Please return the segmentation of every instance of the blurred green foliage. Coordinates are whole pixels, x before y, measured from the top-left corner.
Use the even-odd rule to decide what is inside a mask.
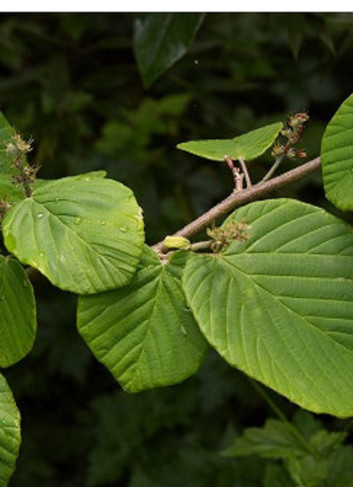
[[[30,156],[32,162],[42,166],[38,177],[53,178],[101,169],[131,187],[144,210],[147,238],[151,244],[174,231],[226,196],[232,189],[231,174],[225,165],[205,161],[177,150],[177,143],[193,139],[228,138],[284,118],[290,113],[308,109],[311,119],[302,142],[310,158],[319,154],[320,141],[325,125],[341,103],[352,91],[353,15],[349,13],[241,13],[207,14],[186,54],[166,70],[148,89],[144,88],[134,54],[137,14],[105,13],[41,13],[9,14],[0,16],[0,110],[26,137],[34,137],[35,149]],[[94,360],[75,329],[76,298],[53,288],[41,277],[34,282],[38,299],[39,331],[34,350],[26,359],[5,372],[22,414],[23,442],[12,486],[75,486],[84,485],[147,486],[232,486],[293,485],[293,480],[280,460],[261,460],[255,453],[238,458],[224,458],[219,453],[247,428],[264,425],[271,411],[244,375],[226,366],[213,352],[195,377],[178,386],[132,395],[123,392],[107,371]],[[324,199],[320,175],[315,174],[272,195],[298,198],[334,210]],[[324,431],[347,431],[346,444],[331,464],[343,472],[351,460],[352,431],[349,422],[324,416],[315,416]],[[296,406],[272,393],[267,393],[289,418],[300,412]],[[271,162],[267,156],[251,165],[253,181],[264,175]],[[294,165],[291,161],[283,166],[288,169]]]
[[[307,412],[299,410],[294,415],[292,424],[287,422],[268,419],[263,428],[246,428],[244,435],[236,438],[232,445],[223,452],[224,456],[235,457],[242,457],[252,455],[257,455],[266,459],[282,460],[284,464],[267,464],[264,481],[267,486],[302,486],[306,487],[319,486],[335,487],[340,486],[351,486],[353,482],[353,446],[341,446],[347,435],[346,431],[329,432],[323,428],[323,423]]]

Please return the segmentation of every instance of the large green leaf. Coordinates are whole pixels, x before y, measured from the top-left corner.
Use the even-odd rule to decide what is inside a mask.
[[[187,299],[202,330],[208,340],[227,361],[305,408],[317,412],[324,412],[339,416],[351,416],[353,412],[353,231],[351,227],[319,208],[289,199],[278,199],[249,204],[231,215],[224,225],[234,218],[238,220],[246,218],[251,226],[249,239],[244,242],[233,241],[221,254],[192,254],[187,262],[183,281]]]
[[[282,122],[277,122],[241,135],[232,139],[190,141],[177,145],[177,148],[208,159],[216,161],[224,161],[224,156],[229,156],[234,160],[241,158],[247,161],[252,160],[263,154],[274,142],[283,126]]]
[[[153,251],[146,246],[137,272],[133,279],[126,287],[96,295],[80,297],[78,305],[78,327],[79,331],[97,358],[107,367],[126,390],[134,392],[149,388],[174,384],[180,382],[197,370],[203,358],[207,345],[186,303],[181,286],[181,273],[187,256],[182,252],[175,253],[168,263],[163,265]]]
[[[82,175],[44,183],[35,189],[32,196],[18,203],[8,211],[3,221],[3,231],[6,248],[23,263],[38,269],[55,285],[65,290],[84,294],[93,293],[118,287],[126,284],[131,278],[137,266],[142,249],[144,237],[141,212],[131,191],[118,182],[89,175]]]
[[[323,137],[321,149],[321,157],[324,186],[327,198],[337,207],[343,210],[353,210],[353,195],[352,191],[353,181],[353,94],[345,100],[331,120],[326,129]]]
[[[10,155],[6,153],[6,145],[12,141],[12,137],[15,133],[15,131],[12,127],[8,122],[1,111],[0,113],[0,173],[5,174],[13,174],[14,170],[12,167],[13,163],[13,159]]]
[[[20,425],[20,414],[15,403],[12,393],[4,377],[0,373],[0,486],[6,487],[14,470],[21,440]]]
[[[134,38],[134,49],[140,73],[145,87],[152,85],[161,74],[169,68],[185,54],[202,22],[204,15],[199,13],[149,13],[136,20]]]
[[[36,332],[36,311],[34,295],[32,287],[23,268],[19,262],[10,256],[6,257],[0,255],[0,367],[7,367],[15,363],[24,357],[32,348]]]

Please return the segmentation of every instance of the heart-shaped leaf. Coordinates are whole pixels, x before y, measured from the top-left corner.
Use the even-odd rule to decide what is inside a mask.
[[[277,122],[238,136],[232,139],[190,141],[177,145],[177,148],[208,159],[216,161],[224,161],[224,156],[229,156],[234,160],[241,158],[246,161],[252,160],[262,155],[274,142],[283,126],[282,122]]]
[[[338,416],[351,416],[353,412],[353,231],[351,227],[319,208],[288,199],[255,202],[236,211],[223,223],[225,228],[233,220],[248,219],[250,238],[244,242],[234,241],[221,253],[191,255],[185,268],[183,282],[187,300],[202,331],[212,346],[231,364],[309,410],[328,413]]]
[[[153,251],[146,246],[137,271],[133,279],[127,286],[97,295],[80,297],[78,305],[78,330],[97,358],[107,367],[126,390],[134,392],[150,388],[178,383],[195,373],[203,359],[207,345],[186,303],[181,286],[181,274],[185,261],[186,255],[183,251],[175,253],[168,263],[163,265]]]
[[[352,192],[353,180],[353,94],[343,102],[326,128],[322,141],[321,152],[322,169],[324,185],[326,196],[335,206],[343,210],[353,210],[353,196]]]
[[[125,285],[131,278],[137,266],[142,249],[144,236],[141,212],[131,191],[123,185],[115,181],[88,175],[81,175],[44,183],[35,189],[31,197],[25,199],[14,206],[8,211],[2,223],[5,245],[22,263],[30,265],[39,270],[55,285],[65,290],[83,294],[95,293]]]
[[[5,257],[0,254],[0,367],[7,367],[15,363],[24,357],[31,349],[34,342],[36,331],[36,312],[34,295],[32,287],[23,268],[19,262],[11,257]]]
[[[17,458],[21,441],[20,424],[20,414],[15,403],[12,393],[4,377],[0,373],[0,486],[4,487],[7,486],[15,467],[15,463]]]

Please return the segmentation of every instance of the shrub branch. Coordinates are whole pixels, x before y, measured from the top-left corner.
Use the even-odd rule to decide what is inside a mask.
[[[176,232],[171,236],[181,236],[186,238],[190,238],[208,226],[216,219],[233,210],[238,206],[258,199],[270,192],[276,189],[301,179],[319,169],[320,165],[320,158],[318,157],[310,161],[265,182],[261,182],[252,186],[235,193],[233,192],[225,199],[199,217]],[[159,253],[164,251],[163,242],[162,240],[151,247],[155,252]]]

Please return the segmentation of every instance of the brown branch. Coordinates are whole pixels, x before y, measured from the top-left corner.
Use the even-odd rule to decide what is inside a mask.
[[[185,226],[172,235],[175,236],[181,236],[189,238],[196,234],[212,223],[216,219],[225,214],[233,210],[238,206],[257,199],[274,190],[301,179],[319,169],[320,165],[320,158],[318,157],[294,169],[284,173],[277,177],[263,183],[259,183],[243,190],[232,194],[195,220]],[[163,252],[163,241],[162,241],[151,247],[155,252]]]
[[[252,185],[251,181],[247,168],[246,164],[244,160],[245,159],[239,158],[239,160],[238,160],[241,166],[243,173],[244,174],[247,187],[251,187]]]

